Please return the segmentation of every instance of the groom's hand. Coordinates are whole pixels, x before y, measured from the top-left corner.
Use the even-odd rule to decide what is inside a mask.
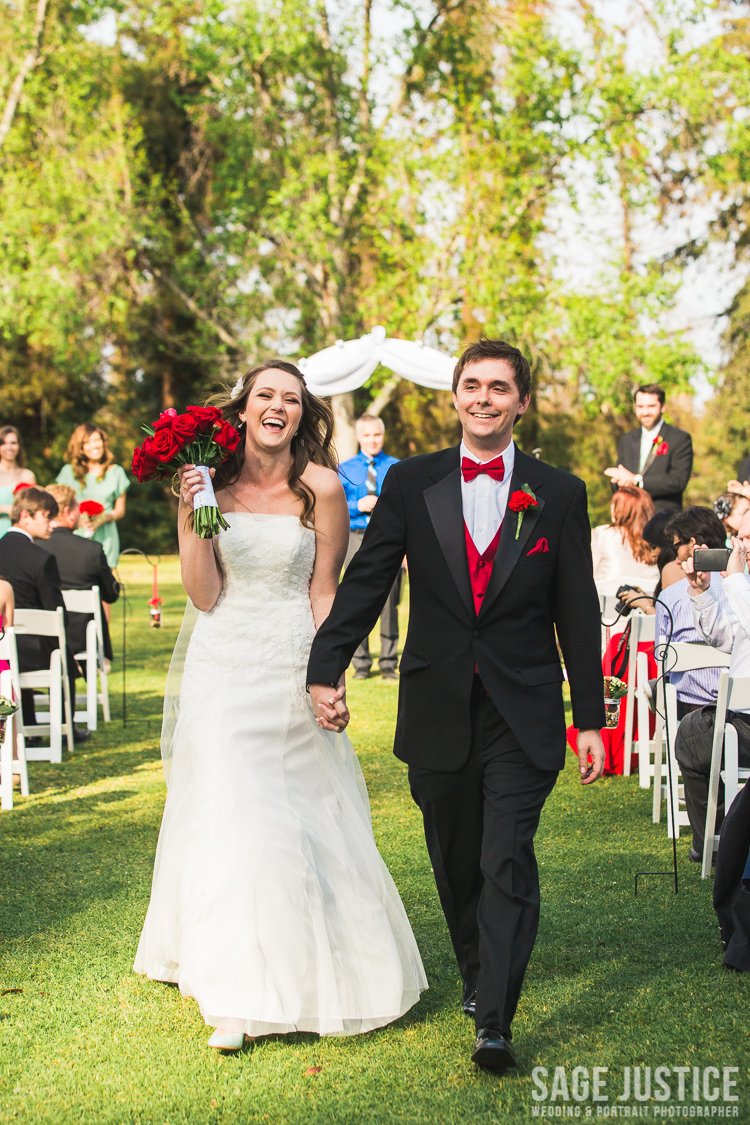
[[[350,716],[345,700],[345,685],[341,684],[335,689],[329,684],[310,684],[308,690],[312,701],[317,723],[321,728],[338,733],[344,730],[348,723]]]
[[[581,783],[585,785],[595,782],[603,773],[605,757],[605,751],[600,731],[595,729],[579,730],[577,742]],[[589,755],[592,759],[592,764],[588,762]]]

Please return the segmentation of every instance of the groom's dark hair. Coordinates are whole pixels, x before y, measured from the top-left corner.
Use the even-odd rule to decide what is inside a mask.
[[[522,400],[530,394],[531,386],[531,374],[529,362],[520,350],[503,340],[494,340],[483,337],[479,341],[466,347],[459,359],[454,370],[452,389],[455,394],[462,372],[470,365],[486,359],[506,360],[513,368],[515,382]]]

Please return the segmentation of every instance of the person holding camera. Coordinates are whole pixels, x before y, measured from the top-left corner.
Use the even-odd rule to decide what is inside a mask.
[[[670,538],[684,573],[691,562],[694,550],[702,545],[711,549],[724,548],[725,533],[722,523],[710,508],[694,506],[674,514],[665,526],[665,535]],[[656,638],[663,636],[674,642],[702,643],[705,639],[695,624],[688,592],[688,578],[684,577],[663,590],[656,604]],[[691,671],[671,673],[669,677],[677,692],[677,710],[679,720],[691,712],[716,702],[720,670],[716,668],[705,668]],[[722,599],[722,577],[717,571],[710,575],[711,588],[717,598]]]
[[[714,573],[696,570],[691,556],[684,563],[691,612],[701,640],[731,655],[729,672],[731,677],[750,675],[750,579],[744,572],[750,546],[750,512],[743,519],[736,536],[732,537],[732,549],[719,595]],[[675,753],[683,776],[686,805],[693,837],[690,859],[698,863],[702,859],[715,719],[715,706],[706,705],[688,714],[681,722],[676,737]],[[727,719],[737,730],[739,765],[745,768],[750,767],[750,712],[738,711],[727,712]],[[719,792],[716,826],[719,831],[724,815],[723,784]]]

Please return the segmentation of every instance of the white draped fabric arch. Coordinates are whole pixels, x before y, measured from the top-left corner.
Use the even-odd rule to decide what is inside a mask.
[[[430,389],[450,390],[456,358],[420,342],[387,337],[385,328],[377,325],[372,331],[355,340],[338,343],[297,362],[310,391],[319,396],[331,396],[353,391],[363,386],[380,363],[398,376]]]

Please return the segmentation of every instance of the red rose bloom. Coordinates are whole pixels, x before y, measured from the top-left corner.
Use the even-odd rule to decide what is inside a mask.
[[[237,431],[231,424],[225,421],[221,425],[213,434],[213,441],[228,454],[234,452],[242,441],[240,435]]]
[[[216,422],[222,422],[222,413],[218,408],[212,407],[207,407],[189,406],[186,411],[197,420],[199,427],[199,432],[204,433],[208,432]]]
[[[172,431],[177,438],[184,444],[188,444],[193,441],[201,429],[199,422],[191,413],[176,415],[173,421],[172,427]]]
[[[85,500],[80,505],[80,511],[83,515],[87,515],[91,517],[96,517],[104,512],[104,506],[99,502],[92,500]]]
[[[508,506],[511,511],[516,512],[522,512],[529,508],[538,506],[538,501],[528,493],[519,489],[511,495]]]
[[[667,441],[662,441],[655,450],[655,456],[667,455],[669,448]]]
[[[136,478],[140,482],[146,482],[152,480],[159,473],[159,464],[157,460],[153,455],[151,451],[151,446],[153,439],[147,438],[140,447],[135,447],[133,456],[132,471]]]
[[[183,443],[171,429],[165,428],[157,431],[151,441],[150,453],[160,465],[164,465],[173,460],[183,447]]]
[[[177,411],[173,408],[168,408],[166,411],[161,413],[159,419],[155,422],[153,427],[155,431],[170,427],[177,416]]]

